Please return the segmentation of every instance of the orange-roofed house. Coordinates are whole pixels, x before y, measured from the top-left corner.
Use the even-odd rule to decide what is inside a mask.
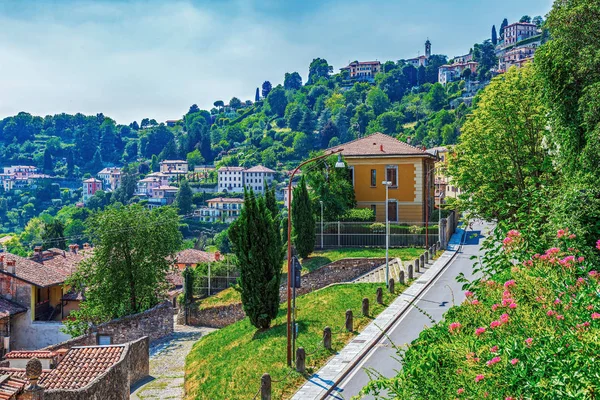
[[[377,221],[385,221],[386,203],[386,187],[381,182],[386,181],[392,182],[389,188],[389,200],[387,206],[390,221],[418,223],[425,222],[427,218],[426,210],[428,206],[430,216],[433,205],[434,193],[434,182],[432,173],[436,157],[422,149],[413,146],[381,133],[373,134],[335,147],[328,150],[344,149],[341,153],[350,169],[358,208],[369,208],[373,210]]]

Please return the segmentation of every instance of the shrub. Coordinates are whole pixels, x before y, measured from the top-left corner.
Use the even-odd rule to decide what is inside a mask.
[[[381,223],[375,223],[370,225],[370,229],[371,229],[373,233],[385,233],[385,224]]]
[[[340,219],[341,221],[346,222],[375,222],[375,216],[373,210],[365,208],[355,208],[347,211]]]

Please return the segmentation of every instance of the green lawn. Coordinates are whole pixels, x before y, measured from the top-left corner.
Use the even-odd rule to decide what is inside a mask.
[[[186,399],[252,399],[258,390],[262,373],[269,372],[273,380],[273,399],[287,398],[305,381],[305,377],[286,367],[286,306],[282,303],[278,316],[272,323],[272,328],[262,332],[251,326],[247,318],[220,330],[210,334],[196,343],[186,359],[185,376]],[[344,332],[345,310],[353,309],[355,330],[360,331],[394,299],[405,287],[398,285],[394,296],[384,290],[384,305],[378,305],[375,300],[376,289],[383,284],[340,284],[310,293],[297,299],[297,319],[300,324],[298,342],[299,346],[304,347],[307,353],[306,365],[309,373],[317,370],[337,351],[341,350],[358,332]],[[322,340],[322,331],[325,326],[330,326],[333,333],[333,351],[329,352],[320,347]],[[361,316],[361,300],[365,297],[369,298],[372,316],[366,317]]]
[[[301,260],[305,272],[309,272],[332,262],[345,258],[385,258],[385,248],[339,248],[337,249],[331,249],[320,251],[314,251],[308,258]],[[423,248],[390,248],[388,257],[393,258],[399,257],[404,261],[408,261],[416,258],[424,252]],[[287,263],[284,269],[287,270]]]

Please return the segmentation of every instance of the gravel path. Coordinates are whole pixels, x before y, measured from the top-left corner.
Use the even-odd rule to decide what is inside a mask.
[[[184,326],[175,324],[174,333],[166,337],[159,341],[152,343],[150,347],[150,377],[142,383],[142,386],[138,385],[131,394],[131,399],[142,400],[182,399],[184,394],[184,370],[185,358],[190,351],[194,343],[205,335],[215,330],[211,328]]]

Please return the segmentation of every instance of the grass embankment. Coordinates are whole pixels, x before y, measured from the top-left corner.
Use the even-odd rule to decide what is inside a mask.
[[[337,249],[331,249],[313,252],[308,258],[301,260],[304,269],[303,272],[309,272],[335,261],[345,258],[381,258],[385,257],[385,248],[339,248]],[[405,262],[419,257],[425,250],[421,248],[389,248],[389,257],[394,258],[398,257]]]
[[[262,332],[257,330],[249,322],[248,318],[208,335],[196,343],[186,359],[185,376],[186,399],[252,399],[259,389],[261,375],[268,371],[274,381],[284,380],[273,384],[273,400],[289,397],[306,378],[286,367],[286,307],[283,303],[276,319],[272,323],[272,328]],[[345,284],[331,286],[297,298],[297,320],[299,324],[298,346],[304,347],[308,355],[306,360],[307,370],[311,372],[320,368],[330,356],[344,347],[358,332],[344,332],[345,312],[349,309],[353,310],[355,331],[360,331],[394,299],[405,287],[398,285],[394,296],[384,290],[384,305],[378,305],[375,300],[377,286],[382,288],[382,284]],[[331,327],[333,334],[333,351],[329,352],[322,348],[322,331],[325,326]],[[364,297],[370,298],[371,316],[365,317],[361,315],[361,302]]]
[[[476,283],[462,305],[451,308],[445,316],[445,321],[423,332],[404,354],[402,370],[397,377],[372,383],[373,391],[384,390],[394,398],[467,399],[596,399],[600,390],[600,361],[600,276],[594,263],[587,261],[568,239],[561,241],[541,255],[527,254],[527,245],[513,250],[509,245],[520,242],[520,233],[511,230],[504,244],[508,254],[494,265],[490,279]],[[513,265],[515,259],[522,261]]]

